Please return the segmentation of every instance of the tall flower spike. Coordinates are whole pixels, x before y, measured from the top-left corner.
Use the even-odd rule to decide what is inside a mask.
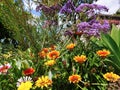
[[[72,1],[73,0],[68,0],[66,4],[61,8],[60,12],[61,14],[68,13],[72,13],[75,9],[75,7]]]

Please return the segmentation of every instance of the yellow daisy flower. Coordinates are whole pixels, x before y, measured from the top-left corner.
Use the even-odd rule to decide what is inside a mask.
[[[79,83],[77,82],[81,81],[82,77],[81,79],[81,76],[76,74],[77,75],[73,75],[69,76],[68,80],[69,80],[70,83]]]
[[[52,80],[49,79],[48,76],[41,76],[43,77],[39,77],[38,79],[35,83],[36,86],[39,87],[44,88],[42,87],[47,87],[52,85]]]
[[[109,73],[109,72],[103,75],[103,76],[106,80],[112,82],[116,82],[119,78],[120,80],[120,76],[116,74],[115,74],[112,72]]]

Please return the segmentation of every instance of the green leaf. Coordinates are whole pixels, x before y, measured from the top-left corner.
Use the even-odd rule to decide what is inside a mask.
[[[110,49],[113,55],[114,55],[113,58],[114,63],[116,63],[119,67],[120,65],[120,49],[116,43],[109,34],[103,34],[101,35],[103,43],[106,47]]]
[[[120,66],[119,66],[111,60],[105,59],[103,62],[108,65],[111,66],[113,66],[115,70],[115,72],[118,72],[118,74],[120,70]]]
[[[120,48],[120,29],[116,27],[115,26],[114,24],[112,27],[111,34],[110,34],[113,40],[115,41],[119,48]]]

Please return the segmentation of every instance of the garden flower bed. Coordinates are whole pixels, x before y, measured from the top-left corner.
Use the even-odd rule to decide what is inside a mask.
[[[119,41],[120,35],[120,29],[114,25],[110,25],[110,23],[106,20],[100,19],[99,15],[101,11],[108,11],[107,7],[95,4],[90,4],[86,3],[82,4],[76,3],[75,5],[75,1],[69,0],[64,3],[59,4],[61,2],[56,2],[57,4],[47,5],[41,2],[36,8],[36,10],[41,12],[41,15],[38,20],[36,17],[36,21],[39,20],[39,23],[32,25],[27,23],[23,23],[17,24],[18,26],[12,27],[9,28],[14,28],[18,30],[15,37],[18,42],[17,47],[3,48],[1,45],[0,58],[0,90],[119,90],[120,88],[120,39]],[[19,25],[23,25],[24,27],[19,26]],[[7,2],[5,1],[3,4]],[[25,27],[29,27],[28,29]],[[16,20],[19,21],[20,19]]]

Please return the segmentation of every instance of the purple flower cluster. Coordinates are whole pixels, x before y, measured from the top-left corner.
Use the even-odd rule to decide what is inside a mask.
[[[66,4],[61,8],[60,12],[61,14],[68,13],[73,13],[71,12],[75,11],[75,7],[72,1],[70,0],[68,0]]]
[[[108,10],[109,9],[105,6],[94,4],[90,4],[84,3],[86,4],[82,4],[78,6],[75,10],[75,11],[79,13],[80,12],[85,12],[91,10],[89,11],[95,10],[102,11],[102,10],[107,12]]]
[[[78,27],[78,32],[82,32],[84,35],[91,36],[99,37],[101,32],[104,32],[105,33],[109,30],[110,26],[108,22],[106,20],[102,23],[98,22],[100,21],[94,20],[89,21],[91,22],[82,22],[76,26]]]
[[[62,14],[66,13],[70,13],[69,14],[73,12],[79,13],[83,12],[81,13],[85,13],[88,17],[96,16],[95,15],[100,13],[100,11],[106,11],[107,13],[108,9],[108,8],[104,6],[95,4],[86,4],[88,3],[81,4],[77,7],[76,8],[71,0],[67,0],[69,1],[61,8],[60,13]]]
[[[108,8],[105,6],[94,4],[90,4],[84,3],[86,4],[82,4],[80,5],[75,9],[76,13],[80,13],[83,12],[84,13],[89,17],[96,16],[94,15],[101,13],[99,12],[104,11],[108,12]]]
[[[57,10],[58,12],[61,8],[62,7],[58,4],[54,5],[50,7],[46,6],[47,5],[40,4],[40,5],[36,7],[36,11],[40,11],[39,10],[44,12],[45,14],[50,15],[54,15]]]

